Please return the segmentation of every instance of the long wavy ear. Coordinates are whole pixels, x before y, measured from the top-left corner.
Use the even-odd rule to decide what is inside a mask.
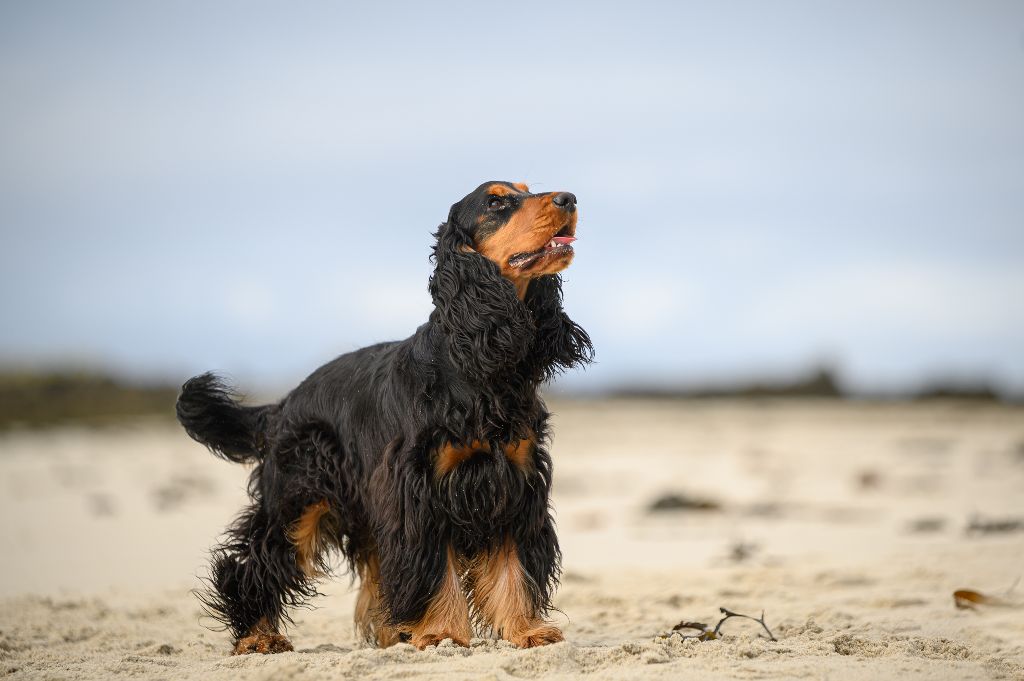
[[[503,368],[516,365],[526,356],[535,330],[531,316],[517,296],[513,284],[502,276],[494,263],[473,250],[472,235],[457,222],[457,211],[454,206],[447,222],[438,227],[433,255],[436,265],[428,286],[436,309],[432,318],[438,322],[447,340],[448,356],[455,367],[470,377],[482,381],[492,376]]]
[[[589,335],[565,313],[562,307],[562,284],[560,275],[541,276],[530,282],[524,301],[532,316],[537,329],[527,361],[539,380],[547,380],[567,369],[593,362],[594,351]]]

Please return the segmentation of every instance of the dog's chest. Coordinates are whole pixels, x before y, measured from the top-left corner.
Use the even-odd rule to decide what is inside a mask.
[[[454,445],[438,448],[434,458],[434,481],[438,511],[456,527],[471,534],[482,533],[489,534],[494,528],[512,523],[532,492],[538,489],[534,482],[536,475],[533,458],[535,444],[532,440],[523,440],[492,448],[485,444]]]

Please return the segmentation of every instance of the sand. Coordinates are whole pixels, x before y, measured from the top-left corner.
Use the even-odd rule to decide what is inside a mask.
[[[446,644],[420,653],[405,643],[383,651],[359,645],[350,622],[354,595],[344,574],[324,583],[316,609],[296,613],[292,654],[231,657],[227,635],[207,629],[189,589],[197,586],[208,548],[244,500],[245,468],[216,460],[167,422],[139,422],[121,428],[10,433],[0,438],[0,677],[54,679],[164,678],[169,679],[707,679],[1024,679],[1024,586],[1011,588],[1024,571],[1024,531],[968,532],[970,522],[1024,517],[1024,408],[966,404],[913,405],[775,402],[555,402],[555,504],[567,571],[556,599],[566,643],[522,651],[500,642],[476,638],[469,650]],[[727,620],[720,640],[700,641],[661,637],[682,619],[715,624],[719,607],[764,617],[779,641],[761,638],[756,622]],[[668,492],[705,500],[710,509],[649,513],[650,503]],[[963,587],[998,596],[1003,603],[964,610],[954,607],[952,592]]]

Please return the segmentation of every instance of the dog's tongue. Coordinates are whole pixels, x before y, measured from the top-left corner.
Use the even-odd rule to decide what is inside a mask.
[[[561,245],[566,245],[570,244],[576,240],[576,237],[568,236],[555,236],[551,238],[556,244]]]

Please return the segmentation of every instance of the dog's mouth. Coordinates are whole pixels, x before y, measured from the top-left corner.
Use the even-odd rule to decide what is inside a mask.
[[[560,229],[543,247],[535,251],[516,254],[509,259],[509,265],[514,268],[523,269],[545,258],[563,256],[573,252],[572,243],[577,239],[572,234],[572,228],[567,224]]]

